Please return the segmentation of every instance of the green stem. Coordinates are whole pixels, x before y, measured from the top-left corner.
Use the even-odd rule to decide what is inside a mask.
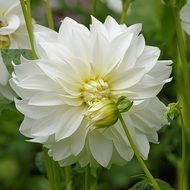
[[[61,185],[60,176],[59,167],[56,162],[55,162],[50,158],[48,154],[48,150],[45,148],[43,148],[44,155],[44,159],[47,172],[48,179],[52,190],[61,190]]]
[[[85,190],[89,190],[90,189],[89,186],[89,166],[87,165],[85,169]]]
[[[120,21],[121,24],[125,24],[126,22],[126,17],[128,9],[130,4],[130,0],[122,0],[122,11]]]
[[[178,97],[180,101],[180,104],[182,108],[181,116],[181,120],[182,140],[182,158],[179,167],[180,174],[179,189],[182,190],[188,190],[189,188],[189,183],[188,178],[189,174],[188,173],[188,169],[190,164],[188,158],[187,160],[187,155],[186,151],[188,151],[185,146],[186,144],[186,131],[190,130],[190,121],[189,117],[190,109],[190,97],[189,99],[190,93],[190,83],[189,70],[186,55],[186,47],[183,30],[181,25],[180,18],[180,11],[178,7],[172,7],[175,23],[177,45],[178,49],[178,64],[176,64],[176,78],[178,89]]]
[[[72,173],[71,168],[72,167],[68,166],[64,168],[65,173],[64,171],[65,175],[65,190],[72,190],[72,176],[71,171]]]
[[[153,186],[154,190],[160,190],[160,188],[157,182],[152,175],[148,169],[146,165],[142,159],[136,146],[135,143],[134,143],[129,131],[126,124],[121,115],[120,113],[119,115],[119,119],[121,123],[127,137],[132,148],[137,159],[139,163],[149,180],[151,185]]]
[[[177,77],[178,77],[183,80],[180,81],[180,92],[179,94],[182,100],[183,113],[182,114],[186,117],[182,117],[184,118],[184,127],[186,128],[190,128],[190,122],[189,118],[190,108],[190,98],[189,100],[190,92],[190,81],[188,64],[186,56],[186,48],[183,31],[180,20],[180,13],[178,8],[176,7],[173,8],[173,13],[175,21],[176,32],[177,38],[177,43],[179,54],[179,59],[177,71]],[[185,85],[185,89],[184,87]]]
[[[188,188],[188,175],[185,175],[188,173],[186,165],[187,162],[186,159],[187,161],[186,156],[186,132],[184,127],[181,128],[182,134],[182,156],[180,164],[180,171],[181,169],[180,174],[180,182],[179,187],[180,185],[180,190],[187,190]],[[181,109],[180,112],[180,118],[182,127],[184,125],[183,116],[181,112]]]
[[[33,31],[32,18],[31,11],[30,0],[20,0],[21,5],[23,13],[25,20],[26,25],[28,33],[31,46],[33,58],[36,59],[37,59],[37,56],[35,51],[34,40]]]
[[[91,13],[94,17],[96,13],[97,0],[92,0],[92,8]]]
[[[55,27],[53,19],[52,10],[50,4],[50,0],[44,0],[47,17],[48,23],[49,28],[53,30],[55,29]]]

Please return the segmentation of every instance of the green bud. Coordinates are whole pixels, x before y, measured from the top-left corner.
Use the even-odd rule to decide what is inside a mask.
[[[166,116],[171,120],[173,120],[177,118],[180,114],[180,109],[181,109],[179,105],[179,102],[175,103],[171,103],[169,104],[165,113]]]
[[[122,97],[119,97],[117,102],[116,105],[119,111],[119,113],[127,112],[132,106],[133,105],[133,101],[130,100],[126,97],[124,96],[120,96]]]
[[[119,115],[118,109],[115,103],[111,100],[107,99],[104,99],[93,103],[89,108],[86,115],[89,120],[90,125],[94,127],[101,128],[106,128],[116,123],[118,119],[118,113]]]

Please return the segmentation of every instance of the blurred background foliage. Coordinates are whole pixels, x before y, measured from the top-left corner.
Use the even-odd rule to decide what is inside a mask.
[[[50,190],[43,164],[43,157],[41,153],[42,149],[40,145],[27,142],[25,138],[19,132],[19,125],[24,117],[16,111],[13,103],[6,101],[0,96],[0,190]],[[172,16],[170,7],[166,5],[162,4],[160,0],[134,0],[129,10],[127,17],[127,24],[130,25],[136,23],[143,23],[143,27],[142,32],[145,37],[147,45],[158,46],[161,50],[161,59],[172,59],[174,62],[174,70],[176,62],[176,51],[175,36],[174,21]],[[147,163],[154,176],[163,179],[176,188],[178,183],[178,173],[179,159],[181,155],[181,131],[176,121],[173,121],[170,126],[163,127],[159,132],[160,140],[160,145],[151,144],[151,150]],[[139,180],[143,176],[136,176],[142,172],[135,158],[125,166],[112,166],[110,170],[102,169],[98,171],[98,185],[97,189],[104,190],[121,190],[128,189]],[[57,31],[61,22],[64,17],[68,16],[88,26],[90,22],[91,4],[91,0],[51,0],[54,19]],[[35,21],[40,24],[47,26],[47,22],[43,0],[32,0],[32,10]],[[104,1],[97,0],[97,6],[96,17],[103,22],[108,14],[120,21],[120,14],[115,12],[106,5],[108,4]],[[165,85],[159,97],[165,104],[176,101],[176,85],[174,80],[170,83]],[[74,183],[78,185],[75,189],[83,189],[83,169],[75,165],[73,168]],[[19,62],[19,51],[17,57],[10,57],[10,66],[12,58]],[[188,60],[190,60],[190,47],[188,47]],[[24,56],[29,58],[28,52],[24,52]],[[190,44],[190,40],[187,36],[187,44]],[[6,50],[2,53],[6,54]]]

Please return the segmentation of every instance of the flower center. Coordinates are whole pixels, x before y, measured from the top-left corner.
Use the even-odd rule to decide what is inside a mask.
[[[0,48],[9,48],[10,44],[10,39],[8,35],[0,35]]]
[[[8,26],[7,25],[7,23],[5,17],[1,16],[0,17],[0,28]]]
[[[108,98],[108,99],[112,97],[110,89],[108,83],[101,79],[96,79],[98,80],[91,80],[85,83],[82,90],[82,96],[85,103],[89,106],[90,106],[95,102],[97,102],[103,99]]]
[[[10,39],[8,35],[0,35],[0,48],[9,48],[10,44]],[[7,25],[4,19],[0,17],[0,28],[7,26]]]

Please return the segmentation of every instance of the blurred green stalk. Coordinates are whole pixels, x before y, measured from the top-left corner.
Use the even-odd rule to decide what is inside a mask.
[[[179,163],[180,176],[179,181],[179,189],[182,190],[189,190],[189,183],[188,176],[189,162],[187,156],[187,152],[188,152],[186,144],[187,144],[186,137],[188,134],[189,129],[190,131],[190,121],[189,117],[190,111],[190,83],[189,70],[186,55],[186,48],[183,30],[181,25],[180,18],[180,11],[179,7],[175,6],[172,7],[175,23],[176,35],[177,39],[178,55],[178,64],[176,64],[176,78],[178,90],[178,98],[180,103],[180,107],[182,107],[181,118],[182,141],[182,157]]]
[[[58,164],[52,160],[53,159],[49,157],[48,153],[48,149],[47,149],[44,147],[43,146],[44,158],[45,163],[48,179],[52,190],[61,190],[61,184],[59,168]]]
[[[48,26],[50,29],[54,30],[55,28],[54,22],[53,18],[52,11],[50,3],[50,0],[44,0],[45,7],[47,16]]]
[[[65,176],[64,174],[65,178],[65,190],[72,190],[72,173],[71,175],[72,171],[72,168],[70,166],[66,166],[64,169],[64,172]]]
[[[28,33],[31,46],[33,58],[36,59],[37,59],[37,56],[35,51],[34,40],[33,30],[32,19],[31,9],[30,0],[20,0],[21,5],[25,21]]]
[[[127,13],[131,0],[122,0],[122,11],[120,21],[121,24],[125,24],[126,23],[126,19]]]
[[[92,1],[92,6],[91,13],[94,17],[96,13],[97,0],[90,0]]]

